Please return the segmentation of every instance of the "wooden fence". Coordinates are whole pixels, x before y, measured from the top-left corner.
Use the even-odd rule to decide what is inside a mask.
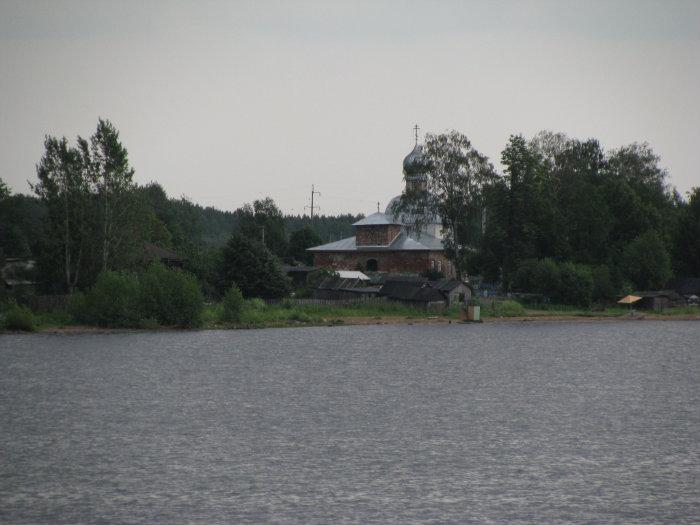
[[[387,302],[387,297],[364,297],[360,296],[355,298],[337,299],[298,298],[300,299],[289,298],[285,299],[266,299],[265,303],[269,305],[286,304],[290,304],[294,306],[316,305],[335,306],[341,306],[357,304],[383,304]]]

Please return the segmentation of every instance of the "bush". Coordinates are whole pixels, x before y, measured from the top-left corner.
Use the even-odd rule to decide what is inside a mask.
[[[139,327],[141,318],[140,295],[139,282],[135,274],[106,271],[99,275],[95,284],[83,297],[77,296],[71,301],[71,307],[77,320],[84,323],[107,327]]]
[[[240,290],[234,283],[226,293],[223,299],[223,303],[222,320],[229,322],[236,322],[240,321],[241,313],[244,304],[244,300]]]
[[[525,313],[524,307],[518,302],[513,300],[507,300],[502,302],[494,303],[492,304],[494,305],[493,312],[495,316],[506,317],[514,317],[523,316]]]
[[[13,304],[1,315],[2,321],[0,321],[0,327],[8,330],[27,331],[34,331],[36,322],[35,318],[31,310],[26,307]]]
[[[261,311],[265,310],[267,306],[264,300],[257,298],[253,298],[245,300],[245,309],[252,311]]]
[[[589,307],[592,299],[593,285],[593,278],[590,268],[584,265],[579,265],[572,263],[564,263],[559,266],[560,280],[560,288],[557,297],[558,301],[564,304],[568,304],[583,307]]]
[[[670,258],[662,239],[655,231],[650,230],[631,241],[624,249],[622,259],[622,268],[626,275],[634,284],[637,290],[652,290],[662,288],[672,275]]]
[[[156,320],[160,324],[168,326],[191,327],[200,325],[202,319],[203,297],[196,278],[190,274],[179,270],[169,269],[160,264],[153,264],[141,275],[140,284],[140,292],[141,312],[144,317]]]
[[[518,266],[513,279],[513,291],[529,293],[538,293],[549,297],[556,296],[559,291],[561,286],[560,269],[554,260],[546,258],[541,260],[532,259],[524,261]]]

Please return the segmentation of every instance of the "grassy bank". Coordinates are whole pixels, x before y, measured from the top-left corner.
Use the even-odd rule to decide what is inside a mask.
[[[245,300],[236,321],[227,321],[222,303],[205,304],[201,314],[201,323],[198,328],[207,329],[234,329],[328,325],[456,321],[460,319],[460,310],[457,306],[439,314],[399,303],[361,303],[346,305],[302,305],[290,300],[269,306],[259,299]],[[565,305],[550,305],[526,308],[514,301],[496,301],[481,306],[481,317],[486,321],[508,319],[550,320],[579,318],[586,319],[630,319],[628,308],[615,306],[602,309],[583,309]],[[79,330],[90,326],[80,322],[67,311],[36,313],[23,309],[20,318],[14,317],[10,326],[1,323],[7,319],[0,319],[0,331],[30,331]],[[635,318],[643,317],[651,319],[700,319],[700,309],[696,307],[680,307],[658,312],[636,311]],[[146,319],[133,329],[161,329],[172,327],[158,323],[151,319]]]

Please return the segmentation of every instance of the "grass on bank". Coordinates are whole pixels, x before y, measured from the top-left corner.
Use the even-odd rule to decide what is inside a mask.
[[[289,299],[278,304],[268,305],[260,299],[241,300],[238,314],[233,318],[225,312],[225,302],[205,304],[202,309],[199,327],[212,329],[282,327],[344,324],[345,319],[360,317],[377,320],[396,318],[405,319],[423,319],[436,316],[454,320],[461,319],[460,307],[453,307],[441,313],[415,308],[399,303],[359,303],[339,306],[325,305],[300,305]],[[607,308],[585,309],[564,305],[545,305],[541,307],[525,307],[516,301],[506,300],[481,305],[481,318],[544,317],[572,316],[577,317],[623,317],[629,314],[628,308],[615,306]],[[12,304],[0,309],[0,331],[29,331],[87,325],[69,311],[61,311],[33,313],[28,308]],[[699,307],[677,307],[658,312],[639,311],[635,313],[646,315],[661,315],[666,317],[700,315]],[[130,328],[150,329],[169,328],[173,326],[162,324],[152,318],[144,318]]]

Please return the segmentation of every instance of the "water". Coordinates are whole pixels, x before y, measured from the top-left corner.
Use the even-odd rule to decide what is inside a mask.
[[[212,332],[0,336],[0,521],[10,523],[497,523],[505,522],[686,523],[700,522],[700,322],[600,322],[596,323],[517,323],[470,325],[344,327]]]

